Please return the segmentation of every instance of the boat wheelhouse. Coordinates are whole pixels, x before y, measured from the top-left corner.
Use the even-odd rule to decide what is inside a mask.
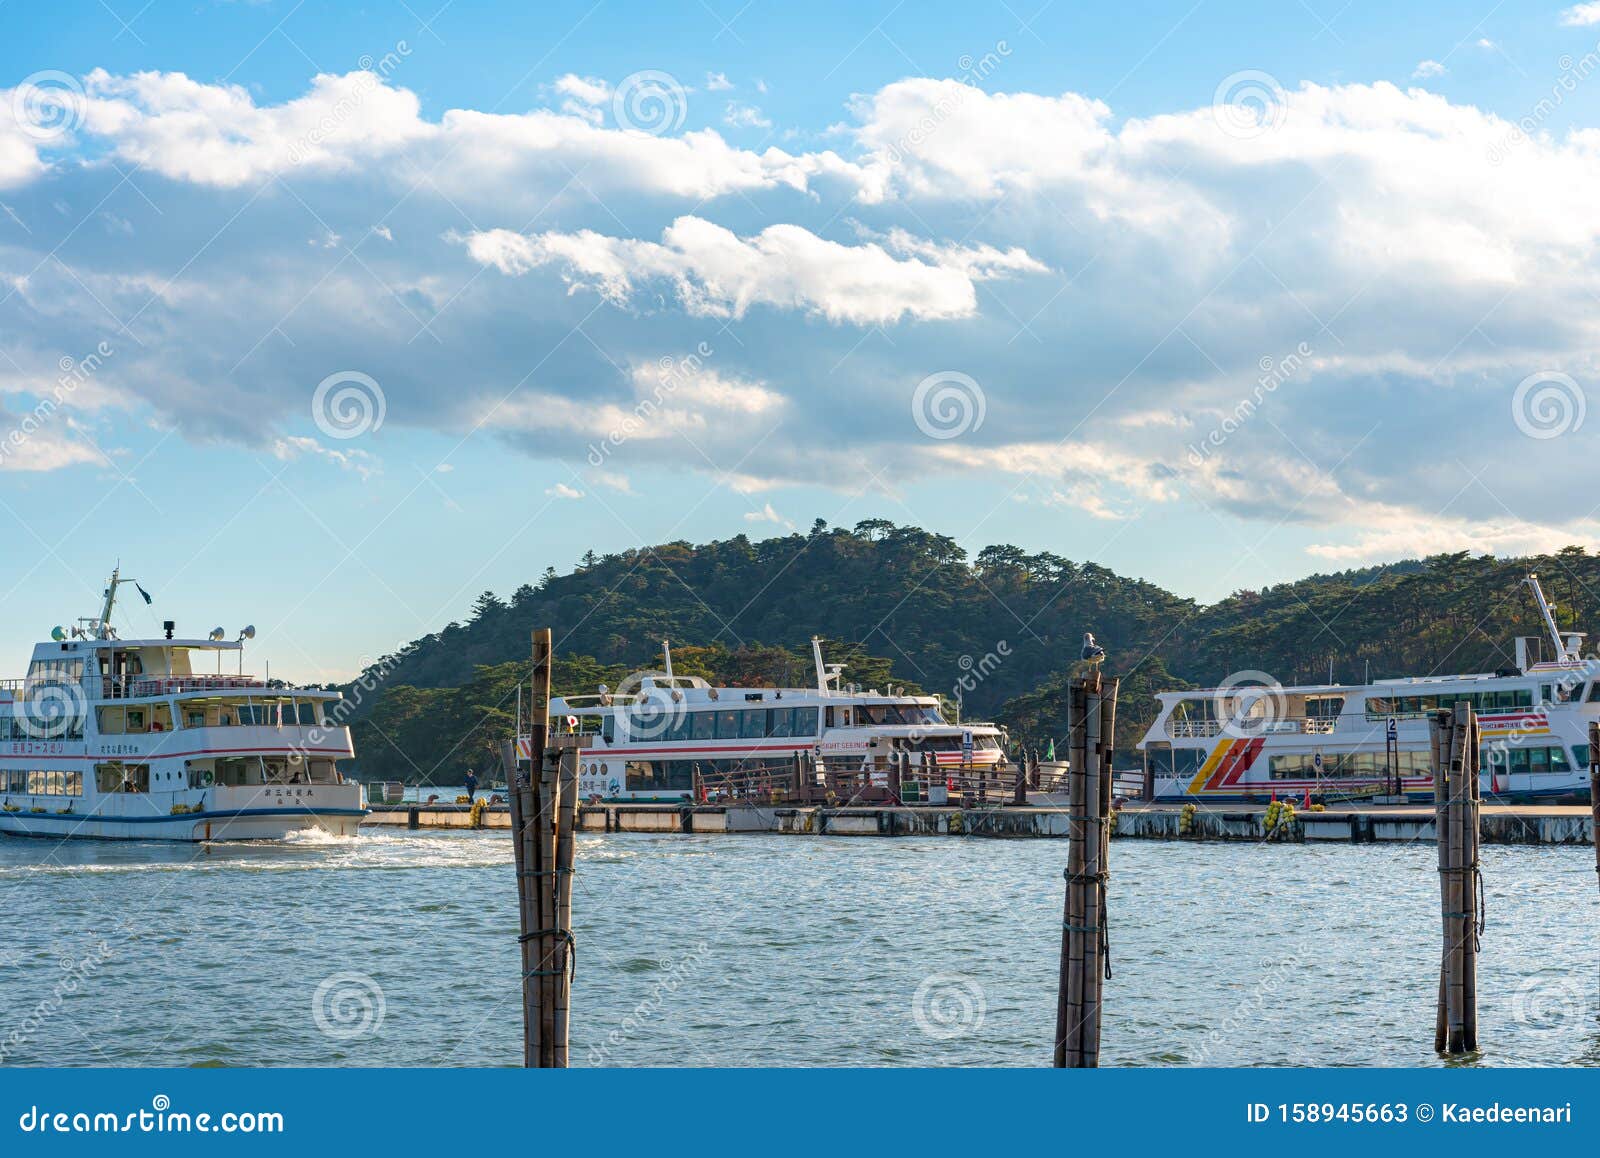
[[[1004,760],[1003,732],[991,723],[947,723],[938,697],[842,687],[842,664],[824,664],[820,640],[812,639],[817,684],[811,688],[717,687],[700,678],[673,675],[670,647],[664,647],[664,671],[635,674],[616,692],[602,686],[597,694],[552,699],[550,710],[553,731],[593,735],[592,745],[582,750],[578,788],[584,799],[608,801],[677,801],[692,797],[697,783],[726,782],[794,769],[797,754],[835,766],[867,766],[892,753],[929,754],[939,766],[991,769]],[[518,754],[528,756],[525,737]]]
[[[1264,677],[1217,688],[1158,694],[1160,713],[1137,746],[1144,754],[1146,790],[1158,799],[1259,800],[1275,795],[1329,798],[1432,798],[1429,714],[1465,701],[1475,708],[1480,729],[1482,793],[1510,800],[1588,798],[1588,723],[1600,718],[1600,661],[1581,658],[1582,633],[1562,633],[1534,574],[1526,579],[1547,627],[1556,658],[1546,661],[1532,659],[1545,639],[1517,639],[1514,667],[1488,673],[1384,679],[1362,686],[1331,684],[1284,687]]]
[[[35,646],[25,679],[0,681],[0,833],[39,837],[201,841],[281,838],[291,832],[311,828],[351,836],[364,815],[359,785],[345,780],[336,763],[353,756],[350,734],[335,712],[341,693],[258,679],[243,672],[243,646],[255,633],[248,627],[232,642],[219,627],[203,639],[176,638],[170,620],[161,639],[120,639],[110,624],[118,587],[131,581],[113,572],[100,616],[52,631],[52,640]]]

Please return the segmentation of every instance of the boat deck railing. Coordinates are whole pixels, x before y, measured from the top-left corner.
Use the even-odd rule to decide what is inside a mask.
[[[106,699],[129,699],[196,691],[222,691],[248,689],[266,689],[266,683],[251,676],[207,676],[155,677],[141,676],[102,677],[103,695]]]
[[[1339,717],[1246,717],[1235,721],[1207,720],[1169,720],[1167,726],[1168,736],[1173,739],[1205,738],[1223,734],[1259,736],[1273,734],[1330,734],[1336,731]]]

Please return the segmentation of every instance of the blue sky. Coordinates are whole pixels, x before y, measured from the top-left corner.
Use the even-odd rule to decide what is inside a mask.
[[[1588,476],[1600,147],[1600,7],[1590,5],[1162,4],[579,4],[69,3],[35,7],[13,0],[0,17],[0,432],[1,650],[16,666],[51,625],[90,612],[116,558],[159,598],[126,625],[257,626],[277,672],[335,678],[462,613],[486,586],[503,592],[585,552],[882,517],[941,530],[973,549],[998,541],[1094,561],[1198,597],[1433,550],[1527,551],[1594,539],[1596,502],[1570,481]]]

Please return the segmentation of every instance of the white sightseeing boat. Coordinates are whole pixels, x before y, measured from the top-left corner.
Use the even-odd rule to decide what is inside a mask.
[[[673,675],[670,648],[664,647],[664,671],[635,674],[615,691],[602,686],[597,694],[551,699],[552,731],[593,735],[592,745],[581,753],[579,792],[586,800],[677,801],[692,797],[697,775],[702,782],[792,771],[797,754],[845,769],[868,766],[896,752],[927,753],[941,766],[991,769],[1004,759],[1004,736],[995,724],[945,722],[938,697],[841,687],[841,664],[824,664],[820,641],[812,639],[816,686],[808,688],[713,687],[701,678]],[[519,738],[519,758],[528,758],[528,738]]]
[[[1532,661],[1542,640],[1517,639],[1515,667],[1489,673],[1377,680],[1363,687],[1332,684],[1285,687],[1263,680],[1218,688],[1158,694],[1160,713],[1137,746],[1144,754],[1146,786],[1157,798],[1216,801],[1286,797],[1430,799],[1433,795],[1428,714],[1463,701],[1473,704],[1480,725],[1482,790],[1485,795],[1513,799],[1588,798],[1588,725],[1600,716],[1600,660],[1581,658],[1582,633],[1562,632],[1534,574],[1526,580],[1544,620],[1555,659]]]
[[[204,639],[174,638],[170,620],[161,639],[120,639],[110,624],[118,588],[128,581],[114,571],[100,616],[52,632],[52,641],[37,645],[25,679],[0,682],[0,833],[33,837],[200,841],[275,839],[306,828],[350,836],[364,815],[359,784],[344,780],[335,762],[354,756],[349,731],[331,713],[341,697],[337,691],[300,689],[242,674],[242,648],[255,631],[248,627],[232,642],[219,627]],[[237,657],[237,673],[223,673],[224,657]]]

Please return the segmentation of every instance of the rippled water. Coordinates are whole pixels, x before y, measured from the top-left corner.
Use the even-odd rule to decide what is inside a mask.
[[[375,832],[348,839],[306,838],[279,845],[56,844],[0,837],[0,889],[7,927],[0,945],[0,1055],[8,1064],[255,1065],[508,1065],[521,1059],[514,890],[509,839],[494,833]],[[971,839],[596,835],[579,838],[574,1064],[1041,1065],[1050,1059],[1065,843]],[[1116,841],[1112,851],[1112,955],[1103,1048],[1105,1065],[1430,1065],[1438,947],[1435,859],[1431,846],[1263,846]],[[1480,968],[1482,1064],[1588,1064],[1600,1061],[1596,992],[1600,905],[1590,849],[1489,848],[1484,853],[1489,915]]]

